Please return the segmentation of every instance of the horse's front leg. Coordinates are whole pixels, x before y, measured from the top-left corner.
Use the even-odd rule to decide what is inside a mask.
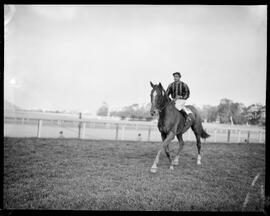
[[[157,154],[153,164],[150,171],[153,173],[156,173],[157,171],[157,167],[159,160],[160,154],[162,151],[162,149],[160,149]]]
[[[163,141],[163,148],[169,160],[170,164],[170,169],[173,170],[173,166],[171,157],[169,151],[169,146],[170,142],[174,139],[175,134],[172,132],[170,132]],[[162,151],[162,150],[161,148],[158,152],[153,164],[150,171],[154,173],[158,172],[157,171],[157,167],[159,160],[160,154]]]
[[[150,171],[153,173],[156,173],[157,171],[157,167],[159,160],[160,155],[162,151],[162,149],[160,149],[157,154],[153,164]],[[162,132],[161,133],[162,142],[163,141],[166,139],[167,135],[166,133]]]
[[[173,161],[173,165],[179,165],[179,159],[181,150],[182,151],[184,144],[184,142],[182,138],[182,134],[178,134],[177,137],[179,145],[179,148],[177,153]]]

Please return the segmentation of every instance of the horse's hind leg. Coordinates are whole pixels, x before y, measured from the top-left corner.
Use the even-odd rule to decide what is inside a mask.
[[[196,137],[196,142],[198,153],[197,160],[197,164],[200,165],[201,165],[201,153],[200,155],[201,149],[201,143],[200,132],[197,128],[193,126],[192,129],[193,130]]]
[[[179,159],[181,150],[182,151],[184,144],[183,137],[182,139],[182,134],[178,134],[177,137],[179,145],[179,148],[177,153],[172,163],[174,164],[172,165],[179,165]]]
[[[200,165],[201,165],[201,156],[200,152],[201,148],[201,140],[200,135],[196,134],[196,141],[198,153],[197,160],[197,164]]]

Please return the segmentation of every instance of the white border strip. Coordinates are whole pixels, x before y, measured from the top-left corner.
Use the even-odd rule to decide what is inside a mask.
[[[258,173],[255,177],[252,183],[252,186],[254,186],[256,182],[260,175],[260,173]]]
[[[261,197],[263,201],[265,198],[264,191],[264,187],[265,186],[261,185]]]
[[[248,192],[246,196],[245,200],[243,204],[242,210],[245,209],[250,197],[250,193]]]
[[[245,200],[243,204],[242,211],[245,207],[246,208],[248,202],[250,197],[250,192],[248,192],[246,196]],[[254,186],[256,182],[260,175],[260,173],[258,173],[253,180],[251,186],[252,188]]]

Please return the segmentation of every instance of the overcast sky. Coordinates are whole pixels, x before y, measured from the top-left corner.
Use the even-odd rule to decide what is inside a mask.
[[[207,104],[218,105],[221,98],[226,98],[249,105],[253,103],[265,104],[266,92],[266,58],[267,6],[171,6],[159,5],[81,6],[32,6],[28,5],[16,6],[16,11],[12,19],[6,26],[5,43],[5,81],[5,99],[24,108],[32,108],[76,110],[95,112],[101,105],[103,101],[107,102],[111,109],[137,103],[141,104],[150,102],[150,86],[149,81],[156,83],[161,82],[165,88],[173,81],[172,72],[181,71],[183,81],[188,84],[191,92],[188,103],[200,106]],[[5,16],[8,11],[5,6]]]

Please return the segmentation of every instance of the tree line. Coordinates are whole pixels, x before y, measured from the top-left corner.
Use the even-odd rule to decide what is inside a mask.
[[[236,102],[231,101],[233,100],[228,99],[224,98],[226,99],[221,99],[219,105],[215,106],[206,105],[201,108],[203,109],[199,109],[202,118],[209,122],[229,123],[238,124],[243,125],[241,124],[261,125],[265,125],[265,106],[264,106],[260,104],[252,104],[248,106],[246,106],[242,103]]]
[[[265,106],[258,104],[253,104],[246,106],[242,103],[237,102],[233,102],[232,100],[224,98],[220,100],[220,103],[216,106],[209,105],[205,105],[201,108],[194,105],[198,110],[200,114],[203,121],[210,122],[217,122],[225,124],[231,123],[240,125],[244,124],[259,125],[265,125]],[[132,105],[123,107],[121,110],[115,111],[109,111],[109,107],[107,103],[103,103],[101,107],[97,110],[97,115],[102,116],[117,116],[123,119],[129,118],[135,120],[143,120],[150,121],[154,119],[150,114],[150,110],[151,104],[149,103],[145,105],[133,104]]]

